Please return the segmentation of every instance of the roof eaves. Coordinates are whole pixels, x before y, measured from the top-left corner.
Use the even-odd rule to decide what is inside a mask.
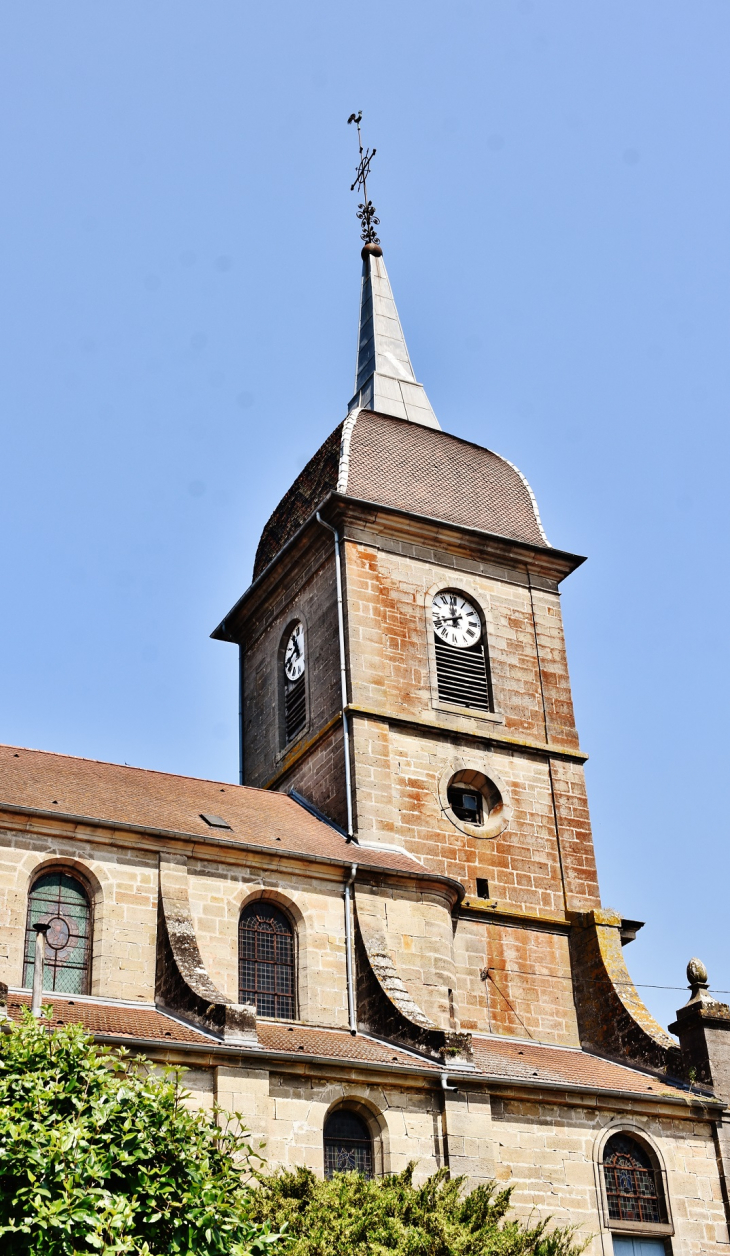
[[[278,860],[283,858],[296,859],[331,866],[350,868],[353,861],[353,853],[342,858],[332,855],[319,855],[311,852],[290,850],[283,848],[275,850],[267,846],[208,835],[142,825],[137,823],[49,810],[11,803],[0,800],[0,812],[38,817],[43,819],[64,820],[72,823],[132,832],[143,835],[188,842],[197,847],[215,847],[234,851],[238,850],[273,856]],[[387,865],[367,862],[359,865],[363,872],[370,871],[382,875],[401,877],[418,877],[448,886],[460,901],[464,895],[464,887],[457,880],[429,871],[414,860],[412,869],[397,868]],[[358,847],[352,844],[348,851],[357,852]]]
[[[317,513],[322,511],[330,501],[342,501],[388,513],[401,515],[413,520],[461,531],[477,537],[484,537],[515,546],[527,554],[546,554],[565,561],[569,567],[568,575],[586,561],[586,557],[558,549],[547,543],[543,546],[498,533],[494,533],[430,515],[424,515],[363,498],[357,498],[348,494],[330,490],[291,537],[284,543],[267,565],[248,587],[212,633],[210,638],[235,643],[237,639],[227,631],[226,625],[245,605],[287,551],[292,548],[316,517]]]
[[[495,1072],[465,1072],[453,1067],[414,1065],[304,1052],[287,1052],[261,1046],[245,1046],[213,1042],[204,1044],[135,1038],[135,1046],[149,1049],[178,1050],[196,1053],[221,1053],[228,1058],[234,1057],[242,1064],[249,1059],[269,1059],[328,1066],[345,1067],[435,1079],[445,1074],[458,1080],[461,1084],[470,1083],[470,1087],[495,1085],[531,1091],[545,1091],[575,1095],[592,1095],[629,1102],[664,1103],[684,1108],[699,1107],[705,1109],[714,1119],[729,1106],[721,1100],[695,1094],[662,1094],[601,1087],[585,1082],[578,1083],[515,1077]],[[129,1036],[95,1032],[93,1039],[103,1044],[122,1045],[130,1041]]]

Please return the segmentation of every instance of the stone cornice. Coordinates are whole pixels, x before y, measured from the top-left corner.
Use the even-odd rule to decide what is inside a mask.
[[[259,867],[268,872],[283,865],[289,871],[314,869],[322,879],[340,881],[343,871],[349,871],[353,863],[358,863],[360,881],[373,880],[380,883],[431,885],[448,898],[452,908],[463,898],[464,888],[458,881],[416,866],[411,870],[399,869],[371,862],[359,863],[357,843],[350,845],[345,858],[261,846],[236,840],[196,835],[178,831],[43,810],[0,801],[0,830],[49,838],[121,846],[128,851],[130,847],[129,835],[135,835],[134,849],[154,857],[163,849],[169,849],[190,859],[205,859],[241,865],[243,853],[249,868]],[[367,847],[369,856],[374,848]]]
[[[583,557],[549,547],[536,546],[510,538],[399,510],[331,491],[238,600],[211,635],[215,639],[240,643],[245,635],[248,609],[253,598],[258,609],[267,600],[309,546],[313,530],[323,532],[315,518],[317,511],[346,529],[366,527],[369,534],[378,533],[381,539],[387,537],[411,547],[433,547],[444,555],[449,555],[448,565],[454,566],[454,556],[489,565],[492,577],[512,582],[540,584],[540,579],[558,583],[585,561]]]

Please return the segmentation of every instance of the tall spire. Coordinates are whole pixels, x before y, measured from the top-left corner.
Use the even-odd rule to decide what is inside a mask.
[[[422,385],[416,380],[392,293],[381,249],[378,244],[366,244],[362,251],[363,266],[355,388],[348,410],[360,407],[439,429],[439,424]]]
[[[347,409],[364,408],[434,428],[440,427],[423,387],[416,379],[393,297],[375,226],[379,224],[374,207],[367,194],[367,178],[376,150],[363,150],[360,127],[362,111],[349,117],[348,123],[356,122],[360,159],[351,191],[363,189],[363,202],[359,204],[357,215],[361,222],[364,245],[362,252],[363,265],[355,390]]]

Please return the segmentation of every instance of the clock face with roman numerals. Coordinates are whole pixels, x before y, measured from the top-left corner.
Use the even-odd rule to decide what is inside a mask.
[[[459,594],[446,591],[435,595],[432,605],[432,614],[434,630],[437,636],[448,645],[463,649],[474,645],[480,640],[482,631],[480,617],[475,607]]]
[[[285,674],[290,681],[296,681],[303,675],[305,667],[304,642],[303,628],[301,623],[295,626],[286,645],[284,661]]]

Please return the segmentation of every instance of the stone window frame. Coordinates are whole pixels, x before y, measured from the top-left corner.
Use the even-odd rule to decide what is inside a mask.
[[[293,915],[286,904],[269,895],[257,894],[249,897],[239,909],[237,924],[236,944],[237,948],[237,1000],[240,1000],[241,926],[244,915],[259,903],[265,904],[277,910],[284,918],[291,928],[292,944],[292,970],[293,988],[292,997],[294,1013],[292,1017],[270,1016],[262,1016],[258,1018],[280,1024],[296,1024],[300,1019],[298,941],[297,925]]]
[[[246,887],[238,899],[235,919],[236,999],[238,994],[239,930],[241,918],[245,910],[251,907],[255,902],[262,901],[276,907],[286,915],[292,927],[293,932],[294,974],[295,989],[294,994],[295,1015],[292,1020],[280,1020],[276,1018],[261,1018],[283,1025],[309,1024],[308,971],[306,960],[307,950],[307,923],[303,912],[292,896],[281,890],[268,887],[264,888],[260,886]]]
[[[450,581],[443,579],[426,590],[424,597],[425,627],[427,647],[431,705],[434,709],[498,725],[504,723],[504,714],[499,710],[493,684],[490,661],[490,648],[491,612],[488,595],[460,572],[455,572],[456,580]],[[432,602],[437,593],[449,591],[462,595],[476,607],[480,617],[484,637],[489,687],[495,709],[487,712],[445,701],[439,697],[438,676],[432,617]]]
[[[438,784],[438,796],[441,812],[461,834],[483,840],[493,840],[500,836],[508,827],[512,818],[512,808],[508,789],[502,777],[493,767],[487,755],[474,755],[471,761],[460,758],[452,758],[441,772]],[[497,788],[502,798],[502,806],[498,815],[492,819],[486,816],[484,824],[474,825],[457,817],[450,805],[448,797],[448,787],[455,774],[469,771],[479,773],[489,778]]]
[[[276,762],[280,762],[298,746],[311,729],[311,701],[309,643],[309,627],[305,613],[295,605],[290,611],[285,627],[280,635],[276,656],[276,676],[277,750]],[[305,721],[300,729],[290,741],[286,740],[285,682],[284,661],[285,649],[292,631],[297,624],[301,624],[304,632],[305,652]]]
[[[352,1111],[364,1121],[371,1138],[373,1154],[373,1179],[383,1177],[388,1170],[385,1163],[389,1159],[387,1142],[387,1124],[383,1115],[375,1105],[357,1094],[343,1094],[330,1104],[323,1113],[321,1133],[322,1163],[322,1171],[324,1171],[324,1131],[327,1120],[336,1111],[344,1109]]]
[[[87,894],[90,912],[89,923],[88,991],[79,998],[99,997],[102,972],[103,903],[104,897],[101,882],[91,869],[83,862],[72,857],[56,856],[41,859],[28,873],[25,889],[25,907],[21,939],[19,988],[24,989],[26,935],[30,897],[38,880],[47,873],[62,872],[79,881]],[[51,997],[62,997],[62,992],[43,991]]]
[[[618,1237],[654,1238],[667,1239],[674,1235],[675,1229],[673,1222],[667,1170],[663,1154],[656,1141],[640,1123],[621,1116],[609,1122],[601,1131],[594,1143],[593,1152],[594,1171],[601,1229],[604,1234],[614,1234]],[[660,1223],[613,1220],[609,1216],[608,1203],[603,1160],[605,1146],[612,1136],[622,1133],[637,1142],[649,1157],[660,1177],[667,1220]]]

